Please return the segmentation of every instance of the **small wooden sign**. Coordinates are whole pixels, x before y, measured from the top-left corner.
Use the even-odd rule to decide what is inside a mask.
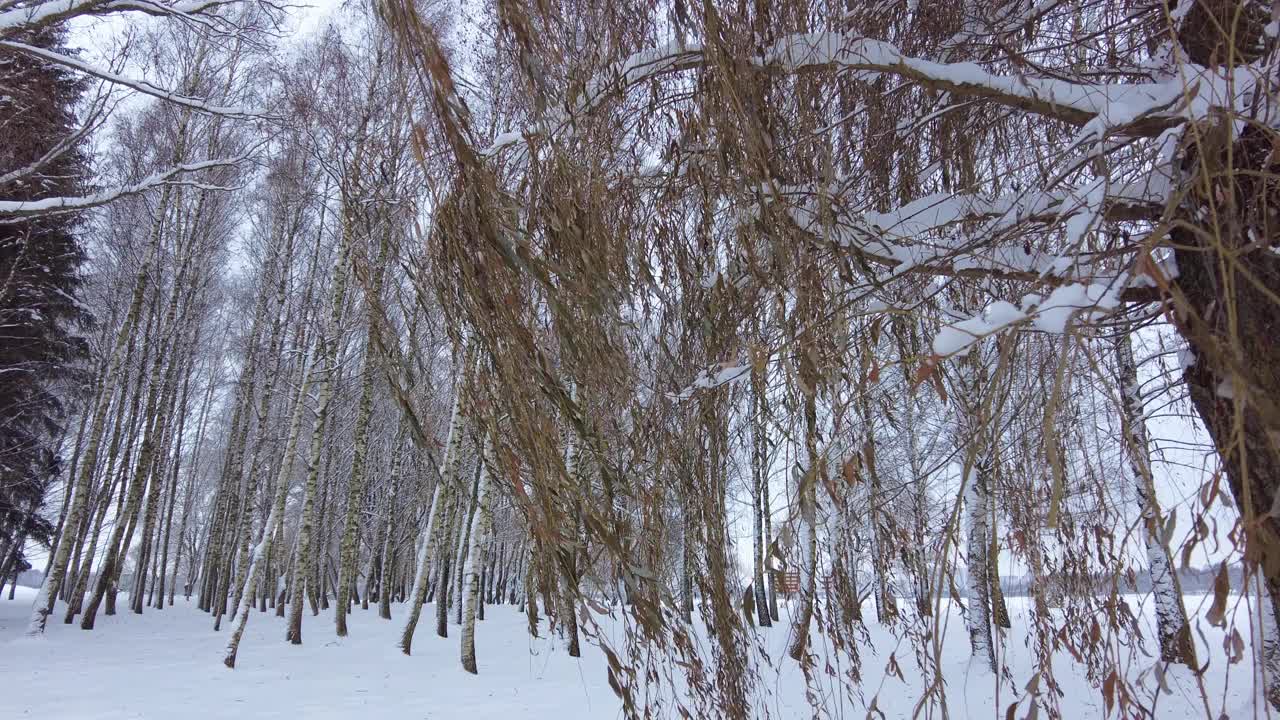
[[[793,595],[799,593],[801,590],[800,576],[798,571],[789,571],[782,574],[782,581],[779,588],[780,592],[786,595]]]

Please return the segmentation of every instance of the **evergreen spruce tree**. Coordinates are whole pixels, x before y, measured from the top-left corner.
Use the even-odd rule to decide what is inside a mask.
[[[1,572],[22,564],[22,547],[28,540],[48,545],[56,528],[39,513],[52,479],[62,471],[57,448],[68,411],[64,402],[82,385],[78,363],[86,356],[86,344],[78,332],[92,320],[76,299],[84,253],[78,235],[82,221],[72,214],[57,214],[18,219],[0,217],[0,411],[0,546],[8,548]],[[88,163],[74,108],[84,89],[84,81],[62,67],[8,50],[0,50],[0,124],[6,141],[0,144],[0,198],[13,202],[82,194]],[[12,38],[41,48],[65,53],[63,29],[46,26]]]

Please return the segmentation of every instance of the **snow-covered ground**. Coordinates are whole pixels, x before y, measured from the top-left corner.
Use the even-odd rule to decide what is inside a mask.
[[[426,611],[410,658],[396,648],[403,607],[394,607],[395,621],[380,620],[374,611],[353,611],[349,638],[334,637],[331,613],[304,617],[304,645],[292,646],[283,641],[283,622],[272,613],[252,615],[234,672],[220,663],[227,632],[212,632],[209,617],[181,601],[169,610],[101,617],[92,633],[56,621],[41,640],[22,635],[34,592],[23,587],[14,601],[0,598],[0,685],[5,691],[0,717],[111,720],[130,718],[289,718],[295,720],[354,718],[570,719],[620,717],[620,703],[608,684],[603,653],[584,643],[582,659],[570,658],[556,640],[529,638],[523,616],[509,606],[492,607],[477,632],[478,677],[460,669],[456,626],[447,641],[434,636],[432,615]],[[871,647],[863,647],[863,685],[852,692],[841,680],[841,670],[818,660],[808,693],[803,675],[785,653],[788,632],[784,624],[759,635],[776,668],[765,667],[753,701],[773,718],[813,717],[806,693],[814,697],[829,717],[864,718],[873,699],[886,718],[911,718],[923,690],[912,647],[881,628],[870,628]],[[1169,690],[1155,705],[1155,718],[1265,718],[1266,710],[1254,700],[1252,651],[1246,631],[1243,660],[1229,665],[1223,651],[1224,632],[1203,622],[1204,598],[1188,598],[1188,608],[1202,632],[1202,658],[1211,661],[1203,676],[1204,696],[1194,675],[1178,667],[1165,675]],[[1000,682],[969,666],[962,619],[953,613],[941,649],[950,717],[1004,718],[1009,704],[1022,698],[1016,717],[1026,717],[1029,705],[1025,689],[1031,673],[1021,601],[1010,599],[1015,628],[1002,645],[1013,677]],[[1069,720],[1106,717],[1102,687],[1093,687],[1065,652],[1055,659],[1054,674],[1064,693],[1060,705]],[[1134,687],[1135,701],[1150,709],[1155,693],[1154,660],[1133,649],[1121,649],[1121,672]],[[605,618],[600,625],[615,647],[621,646],[620,628]],[[891,653],[901,668],[902,679],[885,672]],[[1241,603],[1235,619],[1244,627],[1246,607]],[[680,717],[669,703],[664,716]],[[936,709],[919,717],[942,717]]]

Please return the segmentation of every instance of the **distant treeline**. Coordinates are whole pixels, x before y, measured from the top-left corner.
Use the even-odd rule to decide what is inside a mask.
[[[1219,566],[1208,566],[1201,568],[1187,568],[1178,570],[1178,576],[1183,594],[1203,594],[1212,592],[1215,580],[1219,571]],[[1130,575],[1124,575],[1119,578],[1121,592],[1148,593],[1152,590],[1151,574],[1144,570]],[[1001,586],[1005,596],[1016,597],[1024,597],[1030,595],[1030,588],[1033,578],[1026,576],[1012,576],[1001,579]],[[1242,566],[1237,562],[1228,566],[1228,577],[1232,592],[1239,592],[1244,582],[1244,574]],[[1095,581],[1098,592],[1106,592],[1110,590],[1113,580],[1111,576],[1099,576]],[[958,586],[965,587],[960,578],[956,578]]]

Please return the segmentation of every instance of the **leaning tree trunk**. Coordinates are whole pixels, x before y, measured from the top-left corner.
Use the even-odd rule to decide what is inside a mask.
[[[134,585],[131,596],[131,608],[135,614],[143,614],[145,599],[146,570],[154,544],[153,537],[155,532],[158,510],[165,486],[166,465],[158,458],[152,460],[149,471],[151,475],[142,528],[142,546],[139,553]],[[174,412],[177,394],[177,378],[180,368],[185,370],[185,362],[180,351],[180,340],[182,333],[175,327],[170,331],[175,334],[170,351],[171,359],[164,380],[158,418],[159,436],[156,445],[162,456],[167,450],[171,436],[170,418]],[[179,282],[185,274],[179,273]]]
[[[385,267],[389,258],[390,246],[389,233],[384,232],[373,279],[365,289],[368,324],[364,354],[364,370],[355,433],[355,446],[343,528],[339,551],[339,576],[337,582],[335,621],[336,634],[340,637],[347,635],[346,619],[351,590],[355,587],[358,558],[358,527],[360,503],[363,497],[367,458],[369,427],[372,410],[373,379],[377,332],[377,308],[381,306],[380,297]]]
[[[1192,401],[1219,454],[1245,533],[1245,569],[1260,569],[1267,602],[1260,603],[1267,625],[1280,625],[1280,431],[1280,281],[1280,256],[1275,253],[1276,238],[1280,236],[1280,186],[1274,180],[1280,169],[1280,158],[1275,151],[1280,135],[1264,121],[1249,119],[1238,113],[1218,113],[1184,130],[1180,165],[1183,181],[1165,245],[1172,248],[1178,276],[1168,277],[1149,267],[1161,299],[1171,301],[1173,321],[1190,346],[1192,359],[1183,372]],[[1229,76],[1267,50],[1263,27],[1269,18],[1263,3],[1199,0],[1190,4],[1175,37],[1186,59]],[[1280,710],[1280,652],[1263,654],[1268,701]],[[1275,114],[1273,97],[1262,91],[1252,100],[1263,118]]]
[[[1263,610],[1277,616],[1270,619],[1280,625],[1280,518],[1275,511],[1280,494],[1280,346],[1274,339],[1280,336],[1280,311],[1263,292],[1280,293],[1280,258],[1263,248],[1251,252],[1270,256],[1248,258],[1252,277],[1246,278],[1207,267],[1213,260],[1182,257],[1190,251],[1177,253],[1181,275],[1176,284],[1200,318],[1189,313],[1182,319],[1192,346],[1194,361],[1184,372],[1190,396],[1219,454],[1247,536],[1245,557],[1247,565],[1261,569],[1270,603],[1262,602]],[[1264,658],[1268,701],[1280,710],[1280,652]]]
[[[266,375],[256,415],[258,431],[241,484],[243,501],[237,533],[240,537],[240,551],[236,563],[239,574],[235,580],[232,613],[241,604],[242,596],[257,585],[246,580],[251,563],[249,547],[255,503],[251,501],[256,486],[254,480],[258,473],[258,467],[268,435],[265,431],[278,378],[282,369],[281,336],[285,313],[275,313],[269,335],[266,357],[272,359],[272,366],[265,369]],[[290,235],[281,260],[280,279],[277,285],[275,297],[277,303],[284,304],[286,300],[287,261],[292,255],[293,239]],[[264,537],[272,526],[264,519],[263,531]],[[215,630],[221,623],[216,621]],[[291,462],[290,457],[283,465]]]
[[[315,505],[325,427],[336,373],[337,351],[341,328],[342,312],[346,297],[353,232],[352,219],[348,216],[344,221],[332,283],[327,325],[318,343],[320,350],[317,354],[317,371],[321,373],[315,417],[308,460],[302,515],[294,573],[294,578],[286,639],[293,644],[301,644],[301,619],[306,583],[313,575],[316,560],[312,545],[316,511]]]
[[[1270,245],[1280,233],[1280,189],[1272,179],[1280,169],[1280,160],[1273,151],[1277,136],[1276,131],[1251,121],[1236,135],[1230,122],[1197,125],[1184,162],[1188,188],[1180,211],[1182,223],[1169,232],[1179,273],[1175,279],[1157,277],[1157,282],[1172,300],[1174,321],[1192,348],[1192,361],[1183,372],[1191,398],[1219,454],[1246,533],[1246,567],[1261,569],[1273,613],[1280,609],[1280,481],[1280,344],[1275,341],[1280,335],[1280,258]],[[1280,660],[1265,667],[1270,702],[1280,709]]]
[[[73,562],[71,576],[74,581],[71,592],[68,598],[64,623],[71,624],[81,611],[91,574],[91,560],[96,556],[102,529],[113,498],[118,486],[123,495],[126,471],[123,469],[117,474],[114,467],[114,458],[109,458],[103,478],[103,485],[96,499],[97,508],[90,508],[93,513],[93,525],[87,547],[82,554],[86,560],[81,567],[81,562]],[[126,451],[124,463],[128,463],[129,456]],[[141,394],[140,386],[136,393]]]
[[[89,396],[89,402],[80,414],[80,420],[73,451],[67,470],[68,486],[63,495],[56,528],[49,547],[56,548],[64,529],[65,520],[72,496],[71,490],[77,477],[80,460],[88,427],[89,416],[105,392],[115,393],[115,388],[105,388],[102,380],[108,358],[104,357],[98,364],[94,377],[93,391]],[[44,575],[48,576],[53,557],[49,556]]]
[[[294,458],[300,433],[302,415],[312,375],[303,364],[302,374],[308,381],[301,382],[294,404],[284,451],[276,480],[275,493],[270,514],[263,526],[262,537],[253,551],[248,569],[244,575],[244,586],[239,591],[240,603],[232,618],[235,626],[227,645],[223,661],[228,668],[234,668],[239,644],[243,635],[252,606],[252,599],[248,589],[258,582],[265,560],[271,551],[279,523],[284,516]],[[274,595],[274,582],[269,590]]]
[[[67,608],[64,622],[70,625],[81,611],[91,574],[92,564],[103,524],[117,488],[125,488],[127,471],[135,441],[151,348],[150,340],[156,319],[154,308],[142,333],[131,340],[122,366],[126,375],[120,379],[120,403],[116,411],[120,415],[110,433],[111,437],[102,476],[101,488],[86,509],[86,523],[91,515],[93,525],[87,552],[82,538],[75,550],[68,574],[69,583],[64,591]],[[128,375],[136,345],[142,347],[142,354],[131,384]],[[127,446],[117,474],[116,467],[122,442]],[[127,421],[119,422],[127,413]],[[122,512],[117,507],[117,516]]]
[[[157,220],[153,224],[147,246],[147,253],[139,269],[128,311],[117,335],[102,380],[105,390],[98,399],[77,480],[71,491],[72,497],[49,571],[35,599],[27,633],[35,636],[43,633],[48,617],[52,612],[67,573],[71,550],[77,539],[64,530],[79,527],[83,522],[92,478],[105,428],[106,416],[112,395],[110,388],[118,381],[126,349],[130,343],[139,318],[143,300],[151,280],[152,264],[156,261],[160,248],[161,236],[173,194],[173,186],[166,184],[162,188],[157,207]],[[180,164],[186,155],[187,130],[192,113],[188,110],[183,112],[176,133],[177,138],[172,155],[172,164]],[[203,45],[197,56],[204,59]]]
[[[294,578],[290,601],[286,639],[293,644],[302,644],[301,625],[307,584],[315,574],[316,554],[313,547],[316,518],[316,500],[320,471],[321,455],[324,448],[324,434],[333,385],[332,375],[337,371],[332,366],[332,353],[325,352],[320,362],[321,366],[317,371],[323,374],[320,384],[308,458],[301,523],[295,561]],[[322,340],[325,345],[331,340]]]
[[[458,456],[463,434],[462,429],[465,413],[466,380],[472,361],[472,352],[467,350],[455,389],[455,395],[440,473],[434,489],[424,528],[418,540],[418,565],[408,603],[408,612],[399,647],[406,655],[411,654],[413,637],[425,598],[429,576],[431,553],[441,545],[440,540],[441,515],[451,496]],[[445,594],[442,577],[435,593],[437,606],[443,602]],[[390,591],[385,581],[386,568],[379,589],[380,597]]]
[[[67,514],[49,573],[44,580],[34,602],[27,632],[31,635],[43,634],[48,617],[52,612],[68,569],[72,547],[77,541],[67,529],[78,527],[82,524],[93,474],[105,428],[107,411],[110,405],[111,392],[102,393],[94,410],[88,438]],[[103,385],[109,389],[118,382],[125,354],[140,315],[143,300],[150,282],[151,267],[159,241],[159,227],[154,230],[148,254],[139,271],[128,312],[113,345],[111,357],[103,377]],[[166,185],[161,196],[160,211],[163,218],[171,187]]]
[[[307,599],[313,616],[318,616],[320,609],[328,609],[327,598],[327,587],[329,562],[326,523],[329,506],[328,501],[332,475],[331,471],[334,453],[333,446],[329,445],[326,451],[324,464],[318,477],[320,481],[319,488],[320,492],[317,505],[315,527],[312,532],[314,552],[310,555],[315,558],[309,571]]]
[[[168,397],[160,398],[162,385],[166,394],[172,394],[173,365],[176,365],[177,332],[168,353],[158,351],[152,365],[152,376],[143,416],[145,427],[123,514],[117,517],[105,560],[91,602],[85,607],[81,628],[88,630],[94,627],[98,608],[110,591],[112,600],[115,594],[111,590],[123,569],[146,484],[153,474],[157,439],[167,422],[166,405],[170,402]],[[166,320],[160,327],[173,327],[178,302],[177,293],[186,275],[185,266],[175,281],[174,296],[166,313]],[[171,367],[162,380],[158,375],[166,354],[170,356]],[[109,600],[108,615],[114,610]]]
[[[235,533],[239,526],[236,520],[243,469],[243,450],[250,422],[248,412],[254,392],[254,381],[257,352],[257,340],[265,305],[266,293],[260,293],[251,326],[248,356],[241,371],[234,403],[223,466],[214,503],[214,520],[207,539],[199,608],[214,613],[216,630],[225,611],[227,591],[230,582],[229,567],[233,560]]]
[[[194,500],[195,484],[194,472],[189,472],[184,497],[182,513],[180,517],[177,535],[177,546],[175,557],[172,582],[169,587],[168,605],[173,606],[184,552],[184,539],[190,514]],[[211,367],[205,396],[199,418],[195,441],[191,455],[193,465],[198,463],[205,435],[207,418],[216,378],[215,368]],[[188,574],[188,581],[185,585],[184,592],[189,599],[190,576],[190,568]],[[194,568],[194,560],[190,563]]]

